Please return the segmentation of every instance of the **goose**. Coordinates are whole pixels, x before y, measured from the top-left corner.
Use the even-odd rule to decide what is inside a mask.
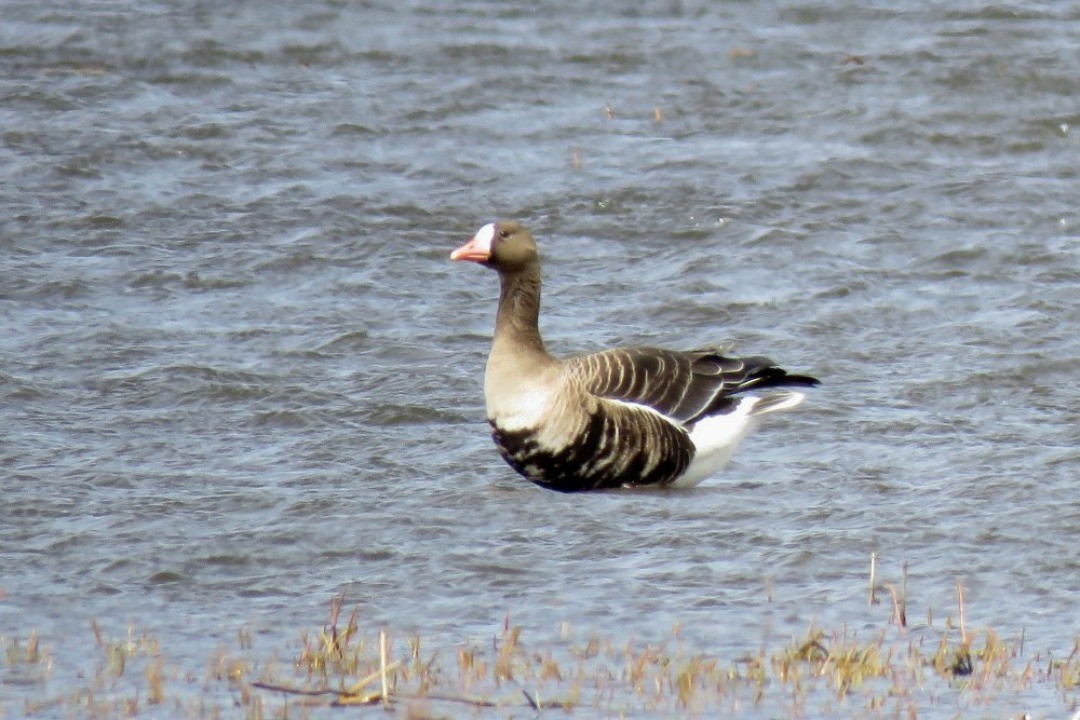
[[[559,359],[547,352],[538,327],[541,290],[541,268],[537,246],[530,232],[516,221],[497,221],[483,225],[469,241],[451,253],[451,261],[471,261],[498,271],[500,290],[494,333],[485,373],[484,388],[487,417],[498,452],[513,469],[537,485],[563,493],[643,486],[682,488],[695,486],[725,466],[738,444],[765,414],[795,407],[805,399],[801,392],[776,388],[816,386],[820,381],[810,376],[789,374],[764,356],[736,357],[725,347],[681,352],[651,347],[619,348]]]

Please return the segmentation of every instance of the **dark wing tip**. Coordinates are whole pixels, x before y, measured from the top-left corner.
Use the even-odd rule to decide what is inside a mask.
[[[785,374],[783,380],[785,385],[812,387],[820,385],[821,381],[816,378],[810,376]]]

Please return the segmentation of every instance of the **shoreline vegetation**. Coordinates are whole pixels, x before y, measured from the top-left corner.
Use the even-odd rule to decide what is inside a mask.
[[[1072,638],[1072,651],[1062,657],[1026,648],[1023,635],[1005,640],[994,629],[967,627],[962,584],[956,584],[957,606],[944,620],[909,628],[906,615],[906,585],[876,587],[872,569],[869,602],[877,604],[880,589],[893,605],[890,618],[869,632],[811,627],[801,636],[775,640],[732,657],[696,650],[681,639],[679,626],[661,643],[641,643],[625,638],[574,637],[571,633],[532,645],[508,615],[488,641],[462,642],[448,648],[428,649],[422,634],[362,627],[359,608],[347,609],[344,597],[332,598],[327,619],[318,629],[301,633],[297,644],[263,657],[255,655],[250,629],[239,630],[235,649],[214,649],[204,671],[174,667],[154,636],[131,627],[125,637],[108,638],[95,621],[89,625],[95,649],[84,656],[87,666],[66,674],[77,682],[58,688],[55,647],[78,638],[45,638],[32,630],[23,638],[1,637],[4,663],[0,687],[19,687],[19,699],[0,701],[0,716],[246,718],[332,716],[335,708],[378,707],[412,718],[557,715],[587,717],[704,716],[743,713],[780,718],[831,717],[859,718],[994,717],[1021,719],[1080,717],[1080,635]]]

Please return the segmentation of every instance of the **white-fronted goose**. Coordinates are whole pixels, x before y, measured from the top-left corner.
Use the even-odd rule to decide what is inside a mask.
[[[469,242],[452,252],[451,260],[471,260],[499,272],[501,287],[493,341],[485,372],[485,399],[493,438],[503,458],[518,472],[543,487],[568,492],[628,486],[694,486],[726,464],[738,443],[765,413],[794,407],[803,400],[803,394],[789,390],[754,396],[747,391],[819,384],[812,376],[790,375],[765,357],[734,357],[716,349],[682,352],[651,348],[616,349],[559,360],[547,353],[538,328],[541,287],[540,257],[531,234],[515,221],[501,221],[484,225]]]

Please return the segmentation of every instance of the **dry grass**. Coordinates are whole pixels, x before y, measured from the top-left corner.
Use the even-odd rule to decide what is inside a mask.
[[[424,653],[420,636],[407,636],[402,643],[381,631],[360,632],[355,610],[339,628],[340,600],[331,605],[330,623],[314,636],[306,636],[296,665],[303,683],[291,684],[288,678],[257,685],[263,691],[280,693],[281,703],[302,695],[309,705],[314,692],[323,705],[381,704],[407,709],[411,718],[441,715],[449,704],[499,708],[508,713],[546,709],[620,715],[657,712],[710,715],[758,706],[791,718],[806,715],[808,705],[835,708],[838,717],[856,711],[866,717],[918,717],[920,707],[942,702],[947,695],[964,696],[979,704],[992,701],[996,693],[1020,693],[1036,682],[1051,683],[1062,695],[1075,694],[1080,677],[1080,648],[1063,659],[1023,658],[1020,643],[1003,641],[992,629],[967,630],[960,589],[958,621],[948,616],[932,643],[910,639],[897,601],[888,625],[866,640],[845,629],[828,632],[813,628],[779,649],[728,659],[685,648],[677,627],[666,643],[638,645],[594,637],[561,640],[557,646],[529,647],[522,631],[506,618],[492,642],[461,644],[443,659],[438,652]],[[374,651],[378,640],[398,650],[392,662]],[[381,689],[369,689],[383,673],[390,677]],[[344,677],[329,668],[348,669]]]
[[[728,715],[749,709],[771,717],[920,717],[941,708],[984,707],[1034,688],[1061,698],[1061,715],[1071,714],[1080,702],[1080,637],[1067,657],[1024,656],[1024,639],[1005,640],[991,628],[967,628],[962,588],[957,588],[958,609],[937,628],[908,629],[902,609],[907,588],[893,594],[894,606],[887,622],[869,636],[842,628],[829,631],[814,627],[778,646],[728,658],[685,645],[678,627],[660,644],[589,636],[576,640],[565,627],[555,640],[532,644],[507,615],[492,638],[428,650],[423,637],[362,626],[358,609],[347,610],[341,597],[333,599],[324,625],[301,635],[287,662],[253,657],[251,631],[240,630],[235,649],[214,651],[203,676],[170,666],[156,639],[131,627],[121,637],[108,637],[95,622],[90,627],[95,652],[73,686],[53,690],[54,652],[35,631],[23,638],[3,638],[4,686],[41,687],[40,697],[14,704],[0,700],[0,717],[46,715],[101,717],[304,717],[316,708],[380,705],[411,718],[444,717],[465,714],[523,715],[546,711],[593,716],[664,714],[707,716]]]

